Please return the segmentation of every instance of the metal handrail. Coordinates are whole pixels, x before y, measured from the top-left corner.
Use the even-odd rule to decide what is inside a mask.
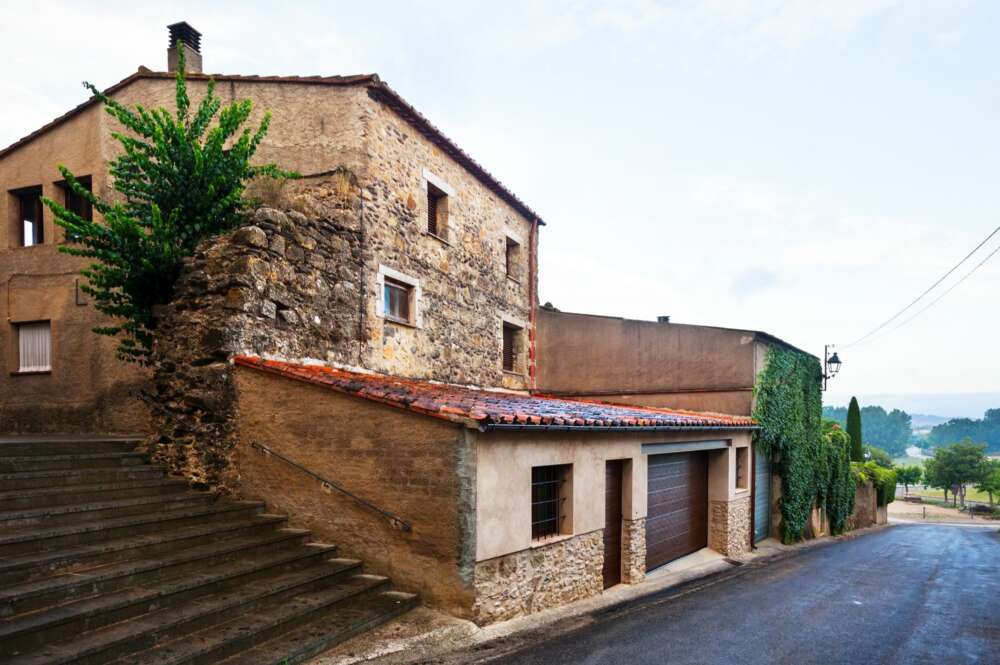
[[[251,441],[250,445],[266,455],[272,455],[291,466],[319,481],[323,487],[336,490],[347,496],[367,508],[382,515],[394,526],[405,532],[412,532],[412,527],[411,523],[385,510],[364,498],[358,496],[334,482],[327,479],[279,453],[255,441]]]

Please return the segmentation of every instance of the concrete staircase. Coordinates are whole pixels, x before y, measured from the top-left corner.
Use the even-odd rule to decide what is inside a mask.
[[[163,467],[153,466],[128,440],[36,440],[0,439],[0,663],[12,665],[53,665],[65,663],[166,665],[219,663],[264,665],[300,663],[340,642],[404,613],[418,602],[415,595],[392,591],[387,578],[365,574],[359,561],[336,557],[336,546],[310,542],[310,532],[287,528],[285,517],[265,513],[261,503],[215,499],[210,493],[189,491],[184,481],[168,478]]]

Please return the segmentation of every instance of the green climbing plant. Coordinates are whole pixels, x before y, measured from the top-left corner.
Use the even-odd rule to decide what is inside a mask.
[[[80,273],[88,280],[81,288],[92,297],[95,309],[110,317],[111,324],[93,329],[96,333],[117,337],[119,358],[141,364],[149,364],[155,326],[154,308],[169,301],[184,257],[191,255],[200,240],[236,227],[251,202],[243,197],[247,183],[255,177],[296,177],[273,164],[251,165],[251,161],[268,130],[271,116],[266,112],[256,128],[246,126],[253,109],[250,99],[235,101],[223,108],[210,79],[204,98],[192,109],[182,57],[175,81],[175,111],[164,108],[127,107],[105,95],[90,83],[83,84],[104,104],[105,110],[125,128],[111,135],[121,146],[121,155],[111,161],[109,171],[116,195],[106,200],[87,190],[65,166],[58,166],[69,187],[93,206],[102,219],[89,221],[47,198],[42,201],[53,211],[56,223],[66,229],[67,243],[58,248],[63,252],[96,260]]]
[[[853,480],[850,476],[846,436],[842,433],[834,435],[832,428],[824,432],[821,414],[821,368],[817,358],[789,349],[770,347],[764,369],[757,378],[754,416],[760,426],[755,441],[762,451],[774,460],[775,467],[782,480],[782,539],[787,543],[801,540],[813,503],[826,510],[833,528],[841,531],[853,507]]]

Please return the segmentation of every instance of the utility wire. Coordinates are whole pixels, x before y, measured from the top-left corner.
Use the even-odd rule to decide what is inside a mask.
[[[890,330],[887,333],[893,332],[903,327],[917,318],[940,301],[961,284],[986,263],[995,255],[1000,252],[1000,244],[992,252],[971,270],[960,279],[953,284],[939,296],[912,316],[906,319]]]
[[[998,226],[980,243],[960,261],[910,303],[896,313],[891,317],[863,336],[841,348],[845,349],[856,345],[866,340],[890,324],[915,305],[943,282],[990,240],[1000,231],[1000,226]],[[992,255],[985,260],[988,260]]]

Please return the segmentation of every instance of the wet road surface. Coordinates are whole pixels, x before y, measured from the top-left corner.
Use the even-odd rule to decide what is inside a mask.
[[[905,525],[811,549],[782,560],[747,566],[686,594],[668,590],[594,617],[588,625],[556,636],[536,635],[507,655],[490,659],[488,651],[466,661],[500,665],[614,664],[817,663],[885,664],[928,663],[939,665],[955,663],[1000,664],[1000,535],[996,530],[937,525]]]

